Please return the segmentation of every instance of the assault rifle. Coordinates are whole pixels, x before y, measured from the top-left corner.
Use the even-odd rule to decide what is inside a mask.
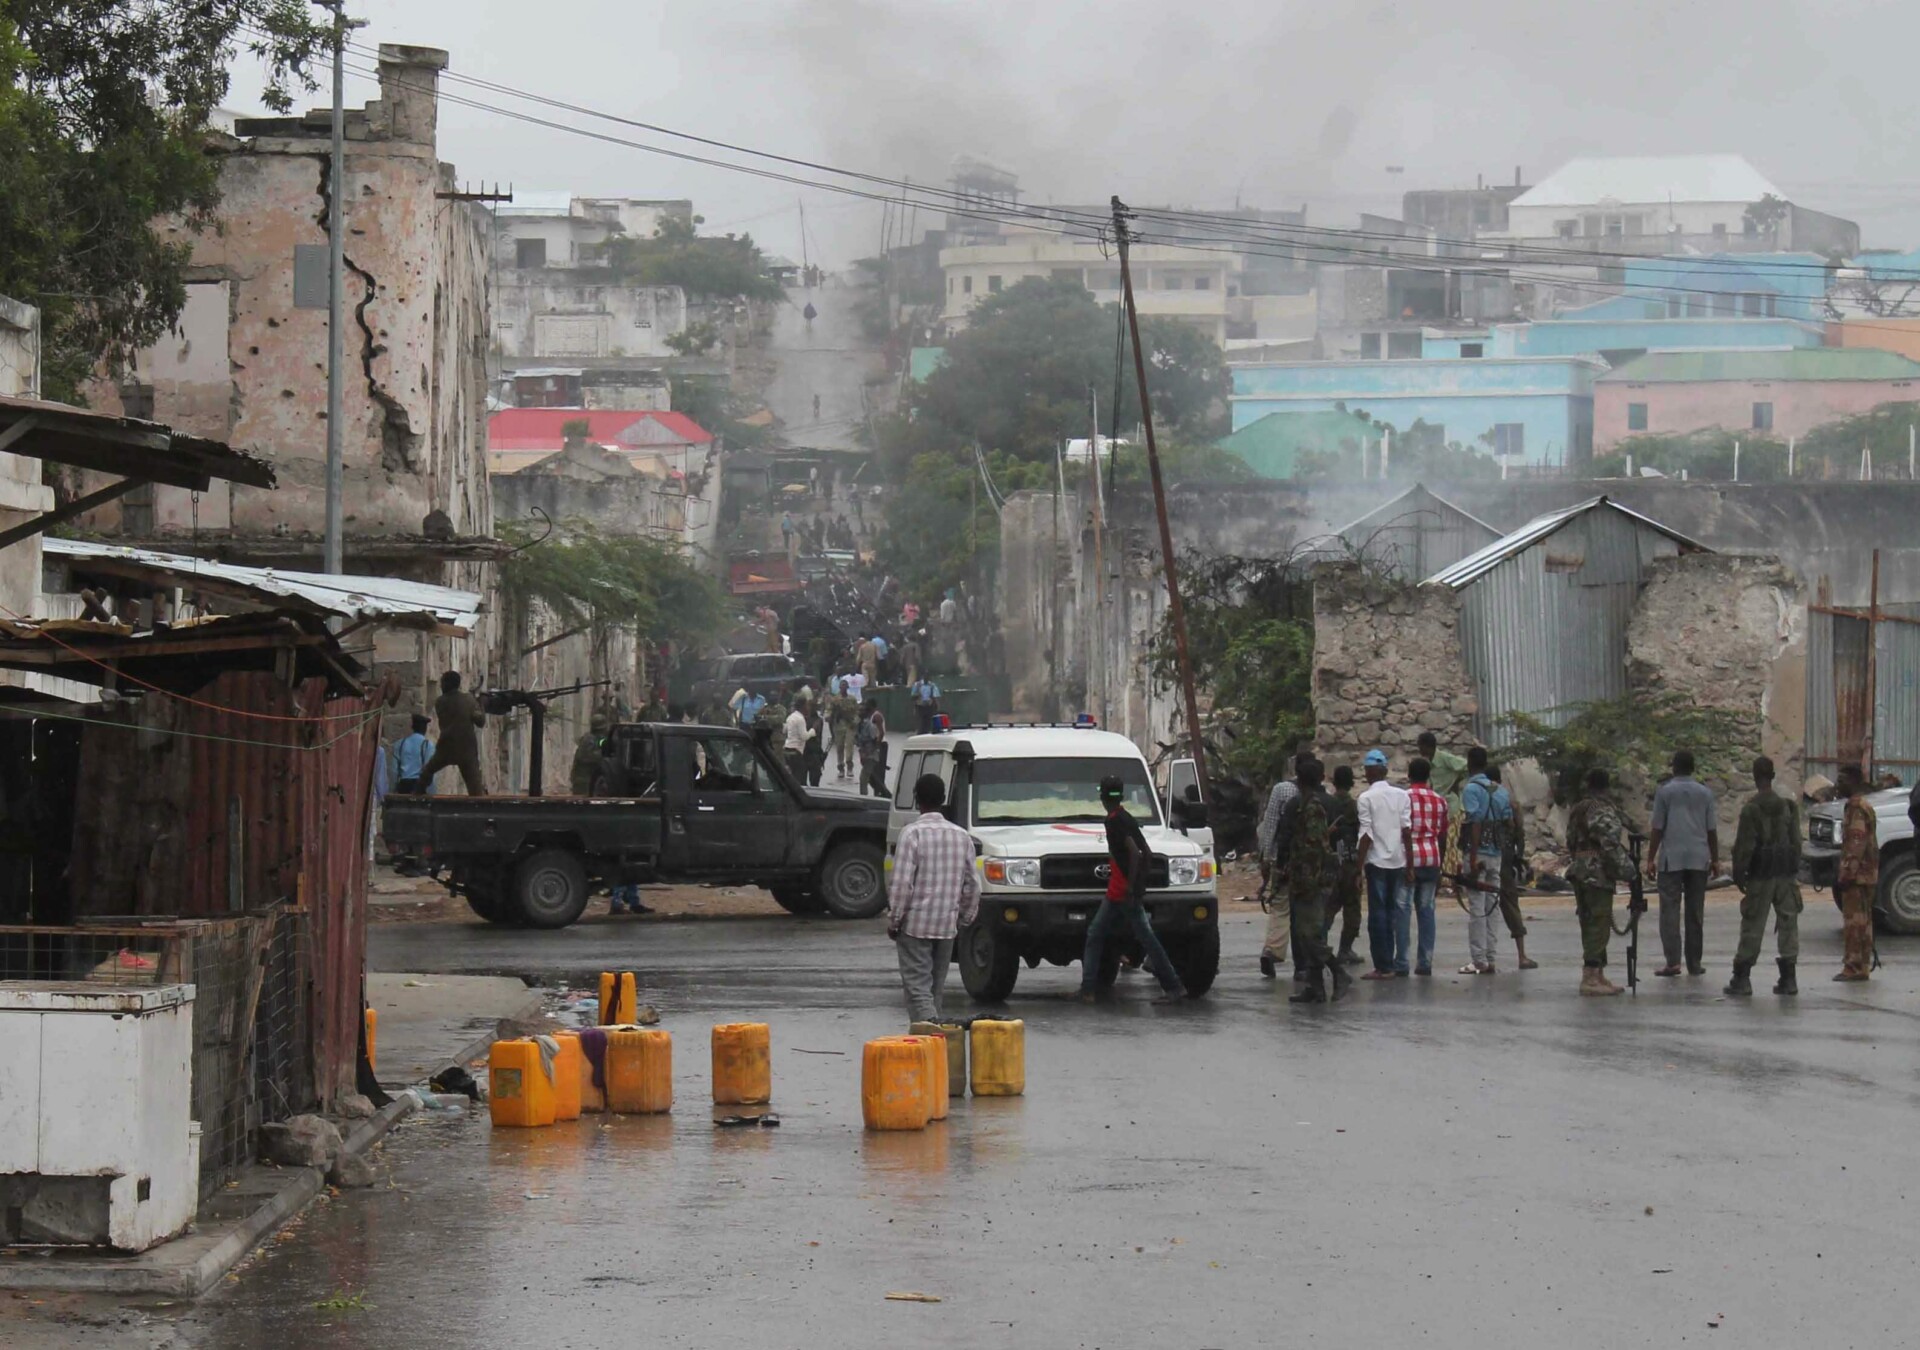
[[[1628,988],[1631,995],[1637,997],[1638,926],[1640,917],[1648,909],[1642,873],[1642,850],[1646,837],[1630,830],[1628,834],[1629,850],[1632,866],[1629,876],[1629,891],[1630,895],[1627,955],[1626,959]]]
[[[553,699],[585,690],[610,685],[612,680],[578,682],[569,686],[538,690],[487,690],[479,695],[484,711],[493,716],[504,716],[516,708],[528,708],[531,716],[527,796],[542,796],[544,745],[544,721],[548,703]]]

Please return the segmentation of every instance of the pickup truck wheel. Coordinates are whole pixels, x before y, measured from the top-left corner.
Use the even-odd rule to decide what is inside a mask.
[[[589,898],[583,866],[579,858],[568,850],[552,848],[538,851],[523,861],[515,871],[512,890],[512,902],[520,917],[528,926],[543,929],[562,928],[575,922],[585,910]]]
[[[1920,934],[1920,861],[1913,852],[1904,852],[1888,860],[1881,869],[1876,908],[1882,924],[1889,932],[1906,935]]]
[[[817,892],[825,909],[838,919],[864,919],[879,914],[886,905],[882,850],[877,845],[861,842],[839,844],[829,852],[822,864]]]
[[[956,945],[962,981],[971,997],[978,1002],[1002,1002],[1011,994],[1019,974],[1019,957],[1011,942],[985,922],[960,930]]]
[[[1210,927],[1195,934],[1178,954],[1173,956],[1175,967],[1188,994],[1197,996],[1207,993],[1217,977],[1220,954],[1220,935],[1217,927]]]
[[[781,886],[768,888],[777,904],[791,914],[800,915],[818,913],[823,907],[823,903],[817,895],[800,887]]]
[[[498,924],[506,921],[498,897],[490,893],[483,895],[468,891],[465,897],[470,909],[480,918],[490,923]]]

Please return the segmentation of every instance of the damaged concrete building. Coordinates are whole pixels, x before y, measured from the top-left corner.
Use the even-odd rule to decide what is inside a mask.
[[[342,409],[346,570],[491,592],[489,561],[504,551],[494,539],[485,447],[490,242],[483,212],[458,197],[453,169],[436,157],[438,81],[448,55],[437,48],[381,45],[378,99],[346,112],[344,212],[349,370]],[[144,416],[251,451],[274,465],[281,488],[273,493],[235,485],[197,494],[156,486],[88,516],[88,529],[119,540],[248,564],[317,571],[322,553],[328,337],[329,116],[325,111],[298,116],[239,119],[233,136],[211,133],[207,152],[219,161],[222,199],[214,227],[195,233],[176,221],[161,230],[193,246],[187,303],[175,331],[90,392],[94,405]],[[376,632],[374,672],[399,676],[409,703],[429,704],[441,669],[483,670],[490,637],[484,624],[473,640]]]

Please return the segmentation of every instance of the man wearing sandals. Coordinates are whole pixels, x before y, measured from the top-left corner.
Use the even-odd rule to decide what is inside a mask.
[[[1493,975],[1495,971],[1494,953],[1496,937],[1494,916],[1498,910],[1504,838],[1512,813],[1511,800],[1504,787],[1489,779],[1486,750],[1475,746],[1467,756],[1473,773],[1463,792],[1464,826],[1462,836],[1462,855],[1470,870],[1464,898],[1468,908],[1470,961],[1459,970],[1463,974]]]

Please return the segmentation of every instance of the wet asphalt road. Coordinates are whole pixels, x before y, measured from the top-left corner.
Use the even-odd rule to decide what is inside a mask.
[[[1910,1246],[1915,1177],[1920,945],[1882,939],[1889,967],[1867,988],[1827,983],[1838,964],[1838,919],[1824,902],[1808,906],[1801,999],[1719,997],[1736,917],[1723,902],[1709,908],[1710,977],[1646,982],[1637,1001],[1578,999],[1574,918],[1565,906],[1532,908],[1539,971],[1363,985],[1341,1006],[1294,1010],[1253,971],[1258,915],[1228,915],[1228,968],[1213,996],[1188,1010],[1151,1009],[1144,977],[1127,978],[1117,1007],[1072,1004],[1072,971],[1026,972],[1013,1004],[1028,1022],[1028,1095],[966,1102],[924,1135],[869,1135],[860,1128],[858,1044],[899,1026],[890,950],[876,925],[786,920],[594,923],[547,935],[443,924],[376,928],[376,966],[570,977],[630,964],[676,1034],[678,1106],[671,1118],[590,1120],[539,1132],[490,1131],[483,1115],[413,1119],[386,1146],[381,1189],[330,1201],[220,1292],[192,1309],[137,1310],[87,1343],[214,1346],[1093,1346],[1898,1346],[1920,1337]],[[707,1026],[737,1017],[772,1023],[778,1131],[717,1131],[708,1120]],[[1442,918],[1438,967],[1458,966],[1466,941],[1458,910]],[[939,1305],[886,1301],[891,1290],[936,1294]],[[342,1293],[363,1307],[315,1307]]]

